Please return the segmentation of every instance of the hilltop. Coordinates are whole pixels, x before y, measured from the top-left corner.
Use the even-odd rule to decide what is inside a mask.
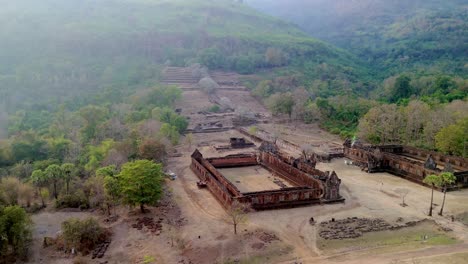
[[[466,51],[468,21],[466,1],[454,0],[407,1],[401,0],[395,1],[373,0],[354,1],[338,0],[314,0],[310,1],[294,0],[267,1],[263,0],[247,0],[249,4],[265,12],[279,17],[297,24],[312,36],[331,43],[347,50],[365,60],[373,67],[378,67],[382,77],[386,77],[406,71],[425,72],[433,74],[447,73],[466,77],[468,73],[465,63],[468,55]]]

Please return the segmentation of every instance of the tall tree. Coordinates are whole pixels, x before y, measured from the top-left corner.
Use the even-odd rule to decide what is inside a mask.
[[[162,162],[165,158],[167,154],[166,149],[164,144],[157,140],[153,139],[147,139],[141,143],[139,147],[139,156],[142,160],[143,159],[151,160],[155,162]]]
[[[111,212],[111,207],[115,207],[115,206],[119,201],[121,197],[121,190],[119,182],[117,178],[118,172],[115,165],[111,165],[109,166],[103,167],[96,170],[96,176],[101,177],[104,179],[103,185],[104,189],[105,202],[107,207],[107,212],[110,216]]]
[[[63,177],[65,181],[66,185],[66,193],[68,196],[69,192],[69,184],[72,179],[76,176],[76,169],[74,164],[70,163],[65,163],[61,165],[61,169],[63,173]]]
[[[409,98],[412,94],[412,90],[410,82],[411,82],[411,78],[409,76],[405,75],[400,75],[396,80],[393,88],[391,96],[391,100],[392,102],[396,102],[400,99]]]
[[[287,114],[291,119],[292,115],[293,108],[295,104],[295,103],[294,99],[291,93],[277,93],[273,95],[268,99],[267,104],[270,109],[273,113],[274,114]]]
[[[136,161],[127,163],[122,166],[122,169],[118,177],[121,188],[121,192],[123,196],[123,200],[126,204],[133,205],[140,205],[141,212],[144,213],[144,205],[155,204],[160,198],[162,194],[163,174],[162,165],[148,160],[138,160]]]
[[[192,133],[188,133],[187,135],[186,133],[185,139],[187,146],[188,144],[188,148],[190,151],[194,142],[194,138]]]
[[[456,182],[456,178],[453,173],[448,172],[444,172],[439,175],[440,180],[439,181],[439,186],[443,188],[443,201],[440,210],[438,214],[442,216],[446,198],[446,194],[447,190],[448,187]]]
[[[41,170],[34,170],[32,174],[31,175],[31,180],[34,186],[36,186],[37,190],[37,192],[41,198],[41,202],[43,207],[45,207],[45,200],[43,194],[42,196],[42,192],[43,192],[41,188],[48,182],[48,179],[47,174],[46,174]]]
[[[436,143],[437,148],[444,152],[465,157],[468,156],[468,116],[455,123],[442,129],[437,133],[435,137]]]
[[[26,257],[29,243],[31,240],[31,225],[32,223],[28,215],[24,209],[18,206],[9,206],[4,208],[0,207],[0,260],[4,260],[11,254],[22,257]]]
[[[420,101],[415,100],[410,102],[404,110],[406,124],[405,135],[404,139],[407,144],[411,144],[414,142],[418,145],[422,145],[422,139],[425,126],[429,119],[430,109],[428,105]]]
[[[52,181],[53,185],[53,194],[55,199],[59,198],[58,197],[57,185],[59,181],[63,176],[63,172],[60,166],[55,164],[48,166],[46,170],[45,169],[45,174],[46,174],[48,179]]]
[[[433,195],[435,187],[439,185],[440,180],[439,176],[435,175],[429,175],[424,178],[423,182],[431,186],[431,198],[429,210],[428,216],[432,216],[433,204]]]

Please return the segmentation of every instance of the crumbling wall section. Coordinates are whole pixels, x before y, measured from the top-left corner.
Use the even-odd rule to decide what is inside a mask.
[[[239,201],[250,203],[252,207],[257,210],[289,207],[320,202],[320,200],[315,197],[316,191],[308,187],[290,187],[275,191],[266,191],[243,193],[243,197]]]
[[[466,158],[444,155],[441,153],[433,151],[429,151],[413,147],[407,146],[403,146],[403,153],[406,153],[420,157],[424,159],[431,155],[433,159],[437,162],[446,164],[447,162],[458,167],[465,168],[468,170],[468,159]]]
[[[420,157],[421,160],[425,159],[430,156],[436,161],[440,163],[448,163],[455,166],[460,169],[468,168],[467,163],[467,159],[459,157],[448,156],[437,152],[428,151],[412,147],[395,145],[383,146],[350,146],[345,143],[344,153],[347,158],[352,159],[354,163],[361,166],[369,172],[385,171],[423,185],[424,178],[428,175],[435,174],[437,175],[442,171],[426,168],[422,162],[404,157],[407,155]],[[468,169],[465,171],[454,172],[457,179],[456,184],[460,187],[468,187]],[[380,157],[375,157],[375,150],[380,151]]]
[[[258,165],[258,163],[256,155],[235,155],[231,156],[216,158],[211,158],[207,159],[209,162],[211,164],[216,168],[241,167],[239,166],[251,166]]]
[[[345,157],[346,157],[353,160],[354,161],[360,163],[360,165],[366,164],[367,167],[368,160],[368,156],[369,152],[366,150],[359,148],[353,148],[345,147],[344,150]]]
[[[297,168],[302,171],[308,174],[310,174],[316,176],[325,176],[327,175],[326,172],[323,172],[317,169],[315,169],[315,167],[305,162],[301,161],[300,160],[297,164]]]
[[[433,170],[426,169],[420,163],[406,159],[394,154],[389,153],[385,153],[383,157],[383,165],[386,171],[400,176],[417,183],[421,183],[427,175],[438,174],[438,172]]]
[[[260,152],[260,158],[261,162],[268,168],[272,170],[277,174],[283,178],[293,183],[298,186],[308,186],[314,190],[313,198],[320,199],[323,195],[324,189],[322,184],[320,181],[284,162],[282,160],[268,152]]]
[[[221,204],[223,207],[228,208],[230,207],[233,201],[232,195],[222,183],[221,183],[203,166],[194,158],[192,158],[191,168],[194,173],[199,177],[199,179],[206,183],[207,186],[210,191]]]
[[[241,193],[235,185],[228,180],[212,165],[206,159],[202,159],[201,163],[209,173],[215,177],[217,181],[221,183],[231,194],[231,196],[235,197],[241,195]]]

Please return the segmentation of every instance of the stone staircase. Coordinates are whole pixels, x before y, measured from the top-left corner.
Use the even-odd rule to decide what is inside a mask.
[[[163,74],[163,78],[162,83],[168,85],[175,85],[179,86],[182,90],[192,90],[197,89],[197,84],[199,80],[198,78],[192,76],[192,72],[190,68],[180,67],[166,67],[163,71],[162,76]]]
[[[179,86],[183,90],[198,90],[197,84],[200,79],[192,76],[192,70],[187,67],[167,67],[163,70],[162,77],[163,75],[162,83],[168,85],[175,85]],[[221,90],[243,91],[247,91],[246,87],[240,84],[239,78],[239,74],[231,72],[214,71],[209,73],[211,78],[219,84]]]

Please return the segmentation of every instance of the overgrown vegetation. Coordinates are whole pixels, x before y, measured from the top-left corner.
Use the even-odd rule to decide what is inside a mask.
[[[28,250],[31,240],[31,221],[25,210],[18,206],[12,206],[2,207],[0,204],[0,263],[14,263],[17,256],[21,259],[26,259]]]
[[[373,107],[360,121],[359,126],[359,136],[364,139],[372,143],[386,144],[391,143],[401,143],[431,149],[437,149],[446,153],[465,157],[468,155],[466,147],[468,126],[467,124],[468,108],[468,103],[465,101],[454,101],[448,104],[442,104],[430,105],[421,101],[415,100],[408,103],[408,105],[384,104]]]
[[[100,226],[96,219],[91,217],[86,219],[82,220],[76,218],[72,218],[68,219],[62,223],[62,233],[63,239],[65,243],[65,249],[70,250],[74,249],[79,252],[83,252],[85,254],[93,249],[96,245],[105,241],[110,234],[104,228]]]

